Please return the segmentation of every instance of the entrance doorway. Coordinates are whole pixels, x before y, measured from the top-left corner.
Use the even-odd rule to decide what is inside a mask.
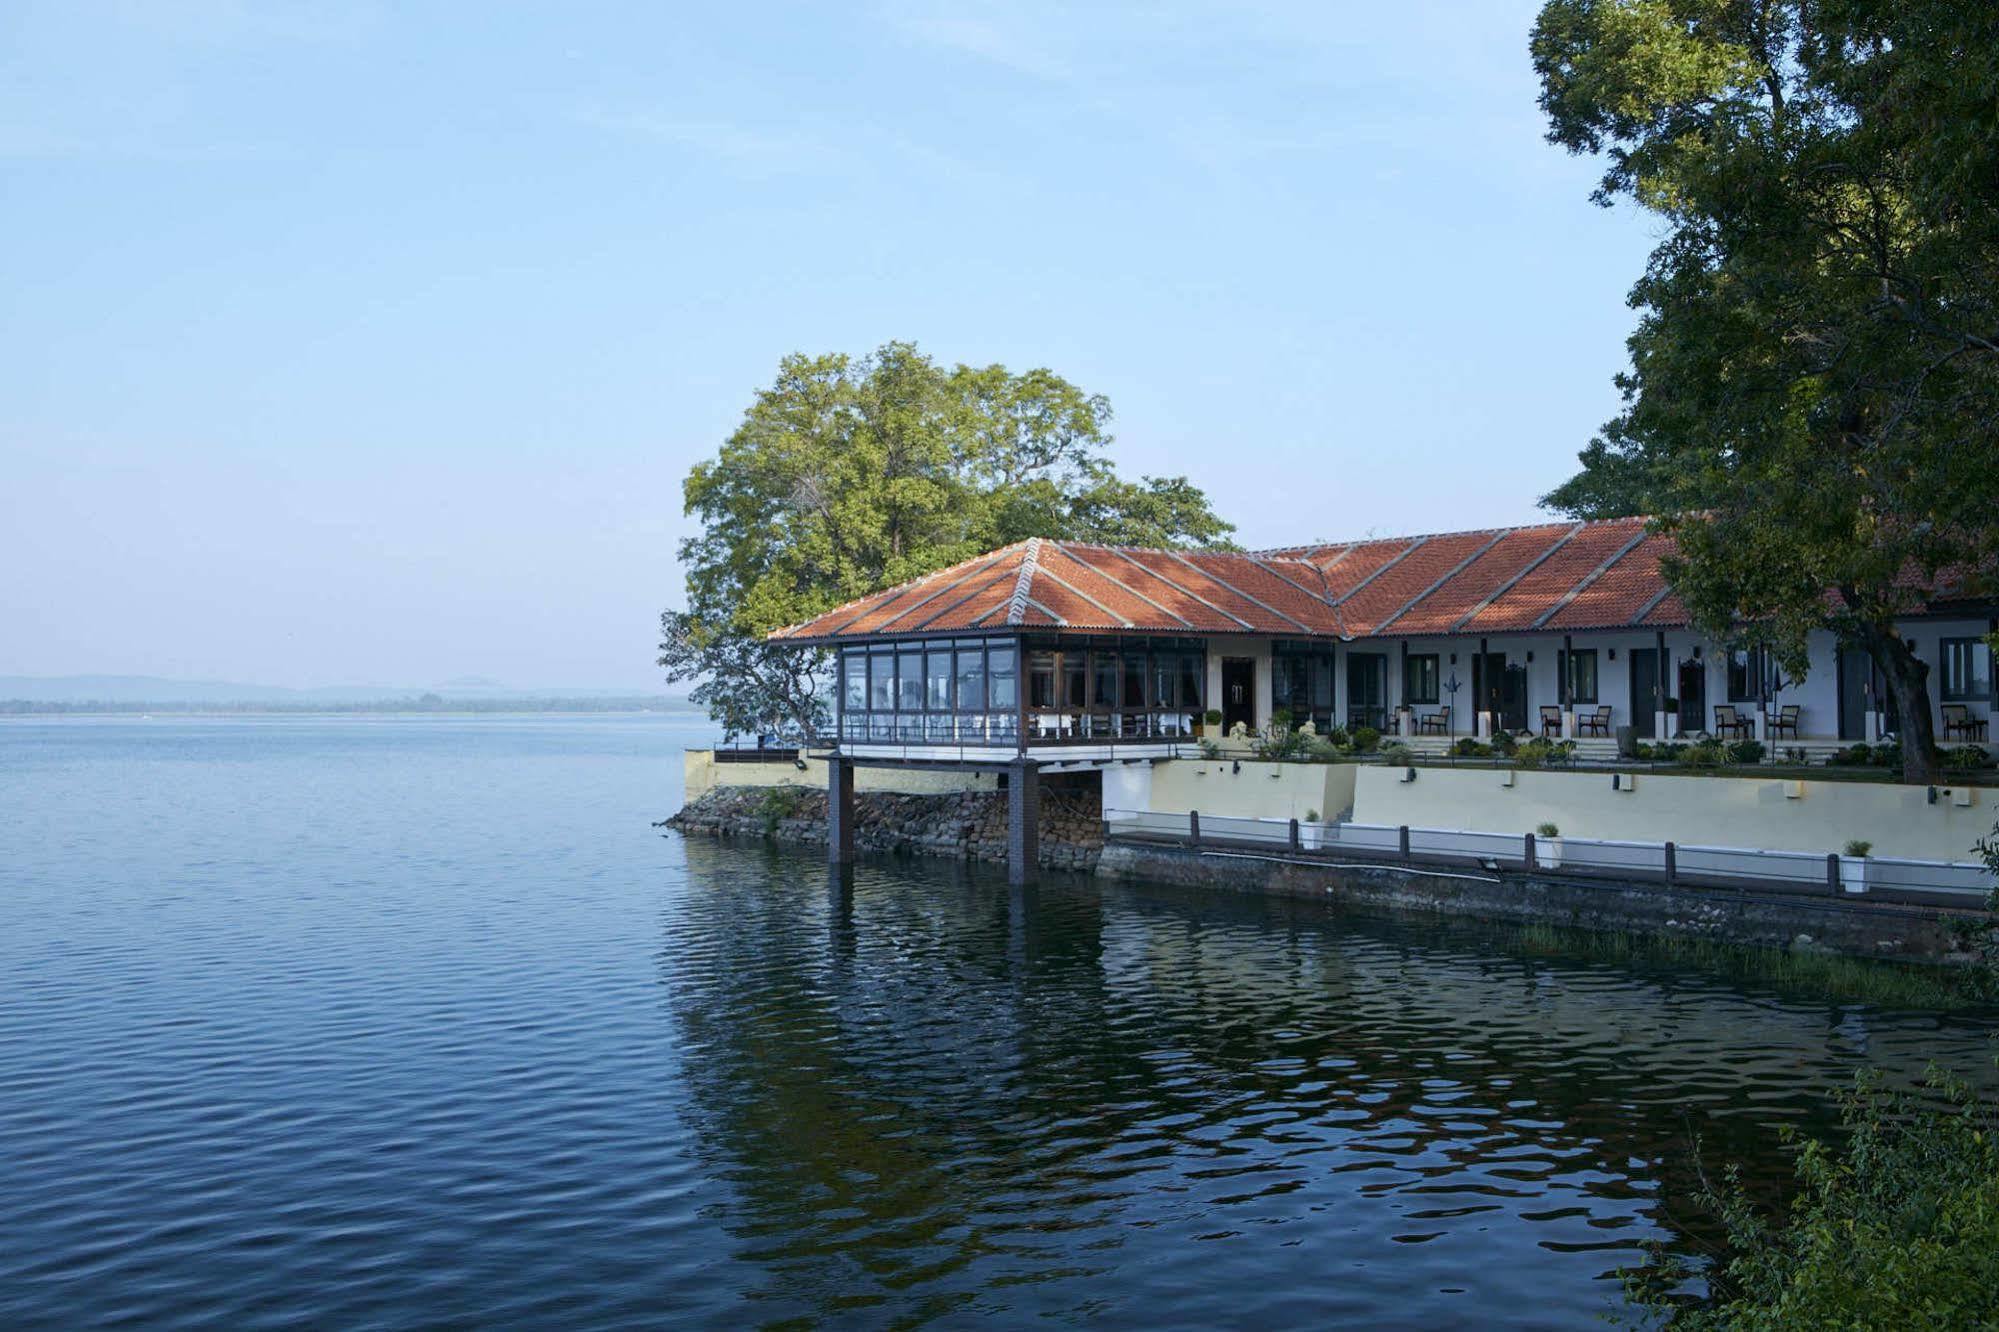
[[[1255,661],[1247,658],[1224,658],[1221,663],[1221,673],[1223,726],[1225,733],[1232,730],[1238,722],[1251,729],[1256,727]]]
[[[1493,713],[1493,725],[1500,730],[1521,731],[1526,729],[1526,672],[1524,666],[1509,664],[1503,652],[1472,654],[1474,711]]]
[[[1634,648],[1629,651],[1630,712],[1635,735],[1642,738],[1657,739],[1656,715],[1659,710],[1660,656],[1657,648]]]
[[[1691,658],[1680,662],[1677,673],[1678,727],[1681,733],[1694,734],[1706,729],[1706,670],[1703,662]]]
[[[1370,727],[1378,731],[1386,729],[1386,672],[1387,658],[1385,654],[1353,652],[1347,655],[1347,720],[1349,728]]]

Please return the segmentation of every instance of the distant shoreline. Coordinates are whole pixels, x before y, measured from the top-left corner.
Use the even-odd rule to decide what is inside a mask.
[[[373,700],[365,702],[252,701],[237,703],[202,701],[97,701],[0,699],[0,717],[76,715],[127,716],[152,715],[197,716],[276,715],[430,715],[524,713],[616,714],[706,714],[682,700],[659,696],[628,696],[624,697],[532,697],[461,699],[422,698]]]

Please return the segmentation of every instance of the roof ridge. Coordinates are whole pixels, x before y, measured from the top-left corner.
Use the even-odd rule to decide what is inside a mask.
[[[1615,518],[1576,520],[1555,519],[1530,523],[1481,527],[1424,533],[1408,533],[1317,542],[1297,543],[1276,547],[1234,553],[1275,558],[1291,558],[1293,552],[1322,551],[1341,546],[1355,546],[1421,540],[1433,540],[1451,537],[1503,534],[1547,528],[1559,528],[1579,524],[1584,527],[1605,527],[1631,523],[1648,524],[1654,520],[1649,516],[1635,515]]]
[[[1007,605],[1005,622],[1010,625],[1017,625],[1023,622],[1031,592],[1032,583],[1036,573],[1042,537],[1030,537],[1027,541],[1013,592]]]

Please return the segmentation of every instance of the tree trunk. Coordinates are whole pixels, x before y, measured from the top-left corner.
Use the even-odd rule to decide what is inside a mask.
[[[1938,778],[1937,752],[1928,685],[1929,668],[1912,650],[1900,635],[1891,629],[1869,636],[1868,650],[1883,672],[1895,696],[1899,713],[1899,733],[1903,762],[1903,782],[1911,784],[1933,784]]]

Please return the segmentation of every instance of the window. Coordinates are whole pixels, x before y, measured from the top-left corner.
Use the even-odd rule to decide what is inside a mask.
[[[1146,707],[1145,694],[1145,668],[1146,658],[1144,652],[1128,652],[1123,657],[1123,682],[1122,707],[1128,710],[1141,710]]]
[[[843,711],[854,713],[865,712],[867,705],[867,657],[863,652],[848,652],[843,656],[842,665],[843,674],[842,705]]]
[[[869,710],[882,712],[892,711],[894,706],[894,658],[892,650],[871,651],[869,658]]]
[[[1568,703],[1594,704],[1598,702],[1598,655],[1595,649],[1557,650],[1557,676],[1563,680]]]
[[[986,708],[986,689],[985,656],[983,647],[959,648],[956,654],[957,684],[956,697],[956,710],[961,713],[974,712],[983,713]]]
[[[1175,675],[1173,658],[1163,653],[1154,653],[1151,658],[1152,666],[1152,700],[1155,708],[1170,709],[1176,704],[1174,687]]]
[[[1956,702],[1985,701],[1991,697],[1990,652],[1985,642],[1976,638],[1944,638],[1939,643],[1941,663],[1941,696],[1944,701]]]
[[[1048,710],[1055,708],[1056,668],[1056,653],[1037,650],[1028,654],[1028,707],[1035,710]]]
[[[924,702],[924,661],[922,652],[915,649],[905,649],[897,654],[897,702],[898,710],[911,713],[922,711]]]
[[[1199,653],[1184,653],[1179,656],[1178,706],[1185,710],[1200,710],[1204,695],[1204,659]]]
[[[951,707],[953,670],[951,649],[948,644],[932,643],[926,655],[926,701],[930,712],[949,712]]]
[[[1063,692],[1062,703],[1066,708],[1081,709],[1087,705],[1087,653],[1081,650],[1063,653],[1062,662]]]
[[[1727,682],[1728,698],[1731,703],[1754,702],[1765,696],[1769,663],[1766,652],[1760,648],[1738,648],[1729,650],[1727,661]]]
[[[1013,712],[1019,706],[1016,648],[1009,642],[995,642],[988,647],[988,707],[994,711]]]
[[[1118,705],[1119,659],[1115,652],[1099,651],[1092,653],[1093,687],[1091,706],[1103,709],[1115,709]]]
[[[1435,654],[1414,654],[1405,659],[1403,703],[1413,705],[1423,704],[1434,705],[1440,703],[1440,687],[1439,656]]]

